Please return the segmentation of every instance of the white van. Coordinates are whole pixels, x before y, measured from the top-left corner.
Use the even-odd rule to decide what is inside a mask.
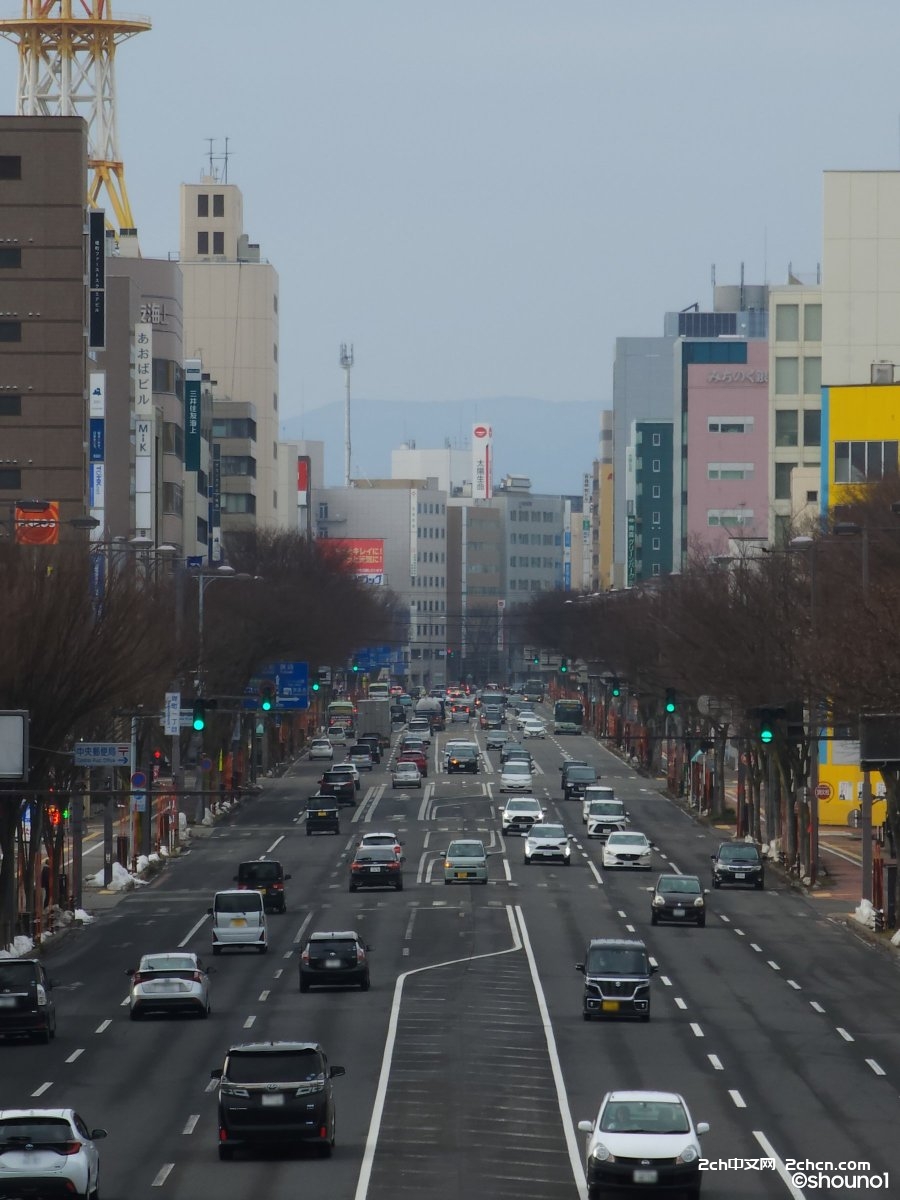
[[[266,917],[262,893],[247,889],[233,889],[215,893],[212,907],[207,910],[212,919],[212,950],[214,955],[218,955],[222,949],[230,946],[255,948],[259,953],[267,952],[267,934]]]

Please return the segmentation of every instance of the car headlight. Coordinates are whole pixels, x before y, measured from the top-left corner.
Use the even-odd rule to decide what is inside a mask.
[[[453,864],[450,860],[445,860],[443,865],[445,869],[451,869]]]
[[[571,852],[568,844],[564,846],[563,851],[565,857],[569,857]]]
[[[602,1162],[615,1161],[614,1157],[606,1146],[602,1143],[598,1143],[591,1149],[590,1158]]]
[[[682,1163],[691,1163],[697,1160],[699,1156],[696,1147],[692,1145],[688,1145],[675,1161]]]
[[[705,903],[703,896],[696,898],[694,902],[694,907],[703,907]]]
[[[657,908],[664,907],[666,903],[664,897],[658,895],[654,895],[652,906]]]
[[[531,855],[535,847],[534,843],[530,840],[526,842],[525,849],[525,855]]]

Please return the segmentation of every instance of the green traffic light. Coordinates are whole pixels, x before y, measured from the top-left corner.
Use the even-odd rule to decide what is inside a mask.
[[[774,732],[770,726],[764,725],[760,731],[760,739],[763,744],[768,745],[774,740]]]
[[[202,731],[205,727],[205,707],[202,701],[196,701],[193,708],[193,713],[192,726],[195,731]]]
[[[318,692],[320,688],[320,683],[316,681],[312,683],[312,692]]]

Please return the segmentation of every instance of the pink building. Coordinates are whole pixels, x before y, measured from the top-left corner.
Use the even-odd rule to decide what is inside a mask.
[[[769,493],[768,480],[769,443],[768,430],[768,346],[766,340],[718,340],[714,342],[682,342],[682,357],[686,370],[686,388],[682,398],[682,512],[681,543],[682,555],[689,554],[698,545],[711,555],[726,554],[731,536],[767,538]]]

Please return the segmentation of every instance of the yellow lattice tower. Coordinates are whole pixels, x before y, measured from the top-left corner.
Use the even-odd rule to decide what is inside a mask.
[[[124,167],[118,152],[114,66],[116,44],[152,27],[149,18],[132,16],[113,18],[111,0],[23,0],[21,18],[0,18],[0,35],[18,44],[19,58],[17,114],[27,116],[82,116],[87,123],[89,164],[88,203],[95,208],[104,189],[120,232],[134,232],[135,225],[125,186]]]

